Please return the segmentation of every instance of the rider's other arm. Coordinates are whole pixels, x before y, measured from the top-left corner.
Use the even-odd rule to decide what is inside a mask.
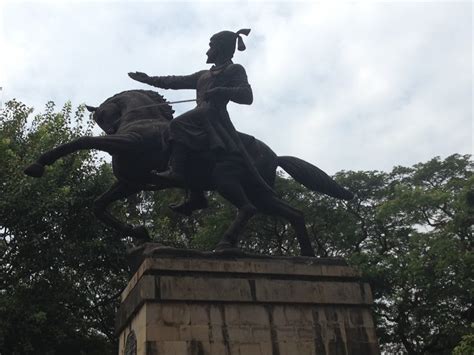
[[[203,71],[201,71],[190,75],[180,76],[158,76],[150,77],[147,83],[153,86],[165,89],[197,89],[197,82],[200,76],[202,75]]]
[[[232,64],[228,69],[229,80],[227,82],[225,86],[220,88],[221,94],[229,100],[241,104],[245,104],[250,105],[253,101],[253,95],[251,87],[248,82],[247,76],[245,70],[242,65],[236,64]]]

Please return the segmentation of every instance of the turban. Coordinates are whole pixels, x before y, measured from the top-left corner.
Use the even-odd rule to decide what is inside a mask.
[[[228,31],[222,31],[213,35],[210,40],[217,43],[227,49],[232,51],[232,55],[235,50],[235,42],[237,39],[238,45],[238,51],[242,51],[246,49],[245,45],[241,36],[242,34],[247,36],[250,32],[250,29],[242,29],[236,32]]]

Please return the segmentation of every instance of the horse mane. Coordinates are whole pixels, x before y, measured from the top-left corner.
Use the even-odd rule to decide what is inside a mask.
[[[158,104],[165,104],[163,105],[155,106],[152,108],[158,109],[161,113],[164,118],[170,121],[173,119],[173,115],[175,111],[172,109],[171,105],[169,105],[167,100],[162,95],[155,91],[151,90],[142,90],[137,89],[135,90],[129,90],[118,93],[109,98],[105,100],[103,104],[111,102],[118,101],[118,105],[123,101],[125,97],[130,96],[134,96],[137,94],[141,94],[146,96],[154,102]],[[146,104],[142,106],[147,106]]]

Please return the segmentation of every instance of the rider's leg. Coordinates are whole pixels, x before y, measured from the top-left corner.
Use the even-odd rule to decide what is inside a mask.
[[[191,149],[200,150],[199,146],[204,139],[205,134],[204,134],[201,122],[206,112],[201,109],[197,108],[184,113],[171,121],[169,127],[170,141],[171,145],[170,168],[169,170],[156,174],[158,176],[166,180],[170,180],[177,181],[183,184],[185,183],[185,177],[187,158]]]

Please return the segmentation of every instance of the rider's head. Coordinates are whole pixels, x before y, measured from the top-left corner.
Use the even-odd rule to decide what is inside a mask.
[[[228,31],[222,31],[213,35],[210,40],[209,49],[207,53],[207,63],[223,63],[233,57],[235,51],[236,41],[237,39],[238,45],[238,49],[241,51],[245,50],[245,46],[241,37],[240,34],[248,35],[251,29],[242,29],[236,32]]]

